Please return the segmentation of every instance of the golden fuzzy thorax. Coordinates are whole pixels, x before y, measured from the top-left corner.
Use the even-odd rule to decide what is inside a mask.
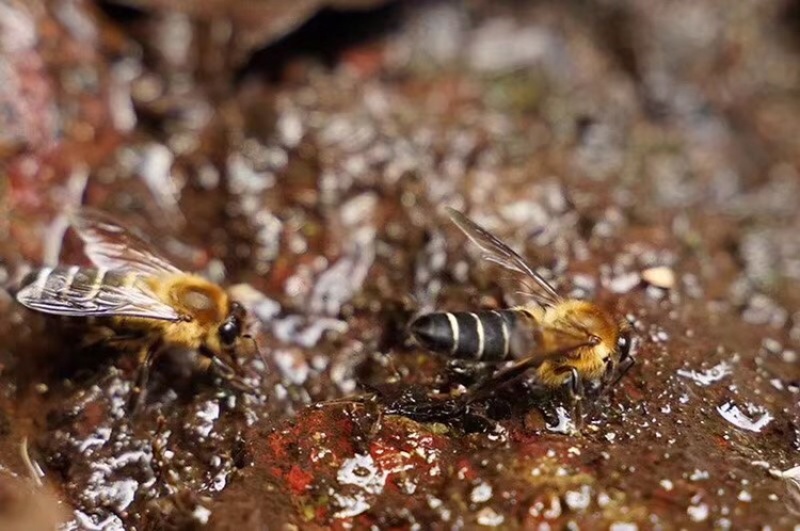
[[[555,387],[563,385],[569,377],[571,368],[575,368],[584,380],[593,381],[599,380],[605,373],[607,361],[610,357],[616,361],[617,353],[617,343],[620,332],[619,324],[609,313],[591,302],[571,299],[552,307],[540,308],[527,308],[538,322],[547,327],[558,329],[573,329],[574,327],[565,323],[575,323],[599,339],[598,344],[581,347],[565,355],[546,360],[537,371],[538,378],[544,385]],[[544,350],[551,350],[547,346]]]
[[[162,338],[165,343],[192,349],[205,346],[215,353],[222,351],[217,332],[218,327],[226,318],[230,310],[230,302],[227,294],[221,287],[199,276],[183,274],[166,277],[148,279],[149,286],[160,299],[175,309],[185,320],[173,322],[164,322],[162,330]]]

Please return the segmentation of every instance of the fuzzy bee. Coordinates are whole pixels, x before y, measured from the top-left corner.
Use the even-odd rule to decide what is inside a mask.
[[[530,298],[530,303],[510,309],[468,312],[440,312],[425,314],[412,321],[409,330],[417,342],[427,349],[459,359],[480,362],[509,362],[507,366],[468,391],[459,403],[465,405],[484,397],[495,389],[530,372],[534,374],[535,383],[552,390],[566,385],[576,407],[577,422],[581,418],[580,402],[583,397],[586,383],[595,384],[602,388],[617,381],[633,365],[636,340],[627,321],[616,318],[606,310],[591,302],[562,297],[515,252],[500,240],[456,210],[447,208],[451,219],[484,253],[484,258],[505,268],[516,276]],[[449,404],[453,412],[460,409]]]
[[[16,296],[17,301],[31,310],[67,318],[82,327],[81,342],[83,347],[104,344],[117,350],[137,353],[141,364],[131,404],[135,410],[142,404],[150,367],[158,355],[170,349],[183,349],[201,353],[203,369],[215,368],[234,385],[241,387],[242,383],[234,373],[238,353],[245,344],[255,348],[255,340],[243,333],[245,310],[239,303],[232,301],[222,287],[199,276],[182,271],[161,256],[149,244],[103,212],[86,208],[69,213],[71,225],[84,243],[84,251],[95,267],[60,265],[56,267],[44,267],[29,273],[22,281]]]

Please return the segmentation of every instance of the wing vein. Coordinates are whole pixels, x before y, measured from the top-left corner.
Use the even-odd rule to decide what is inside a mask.
[[[69,217],[72,226],[84,243],[84,250],[87,256],[95,265],[112,270],[134,271],[149,275],[176,274],[182,272],[162,256],[147,242],[123,226],[106,213],[86,207],[71,211]]]
[[[93,269],[80,269],[73,273],[74,268],[57,268],[50,272],[43,286],[35,282],[24,287],[17,294],[17,300],[26,307],[46,313],[68,316],[123,316],[175,321],[181,319],[174,308],[160,299],[143,281],[127,286],[114,285],[111,281],[101,282],[102,279],[118,280],[128,273],[118,270],[108,270],[104,272]]]

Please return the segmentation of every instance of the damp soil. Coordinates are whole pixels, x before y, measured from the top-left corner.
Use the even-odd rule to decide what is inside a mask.
[[[0,6],[0,276],[9,291],[0,291],[0,517],[2,529],[130,529],[729,529],[792,529],[800,523],[800,213],[800,74],[797,2],[642,2],[337,1],[183,2],[179,9],[163,1],[11,1]],[[57,323],[20,308],[10,293],[21,274],[44,263],[87,264],[63,210],[82,204],[101,208],[138,229],[177,264],[225,285],[246,306],[261,355],[239,360],[253,392],[241,392],[216,375],[200,371],[196,352],[177,352],[159,358],[151,374],[145,406],[133,416],[125,406],[137,374],[136,358],[107,350],[87,351]],[[415,346],[406,333],[409,320],[424,311],[499,308],[526,302],[518,287],[478,253],[446,218],[445,206],[460,208],[522,253],[563,295],[591,299],[632,323],[640,343],[635,366],[605,395],[589,403],[581,431],[561,395],[541,395],[530,380],[499,390],[464,414],[431,422],[395,414],[397,401],[436,399],[469,386],[479,377]]]

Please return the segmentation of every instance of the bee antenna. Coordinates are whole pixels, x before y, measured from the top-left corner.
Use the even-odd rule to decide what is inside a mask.
[[[250,341],[252,344],[254,350],[264,364],[266,369],[267,361],[263,354],[259,348],[256,339],[250,334],[243,334],[242,338]]]

